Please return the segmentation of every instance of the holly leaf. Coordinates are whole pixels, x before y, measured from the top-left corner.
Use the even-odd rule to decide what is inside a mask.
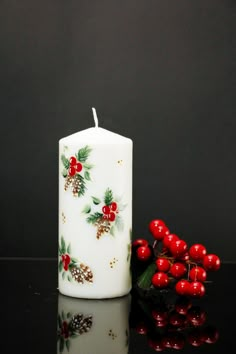
[[[115,234],[115,230],[113,225],[110,229],[110,233],[114,238]]]
[[[137,285],[141,288],[143,289],[147,289],[152,285],[151,280],[156,270],[156,265],[155,263],[151,263],[146,269],[139,277],[137,281]]]
[[[72,277],[69,275],[68,274],[67,278],[70,283],[72,281]]]
[[[66,246],[65,241],[62,235],[61,238],[61,248],[60,246],[62,254],[66,253]]]
[[[84,174],[84,178],[89,181],[91,180],[90,173],[87,171],[85,171]]]
[[[59,262],[59,266],[58,266],[59,268],[59,272],[62,272],[63,268],[63,264],[61,259]]]
[[[75,264],[77,263],[77,259],[73,258],[71,258],[71,262]]]
[[[64,178],[67,177],[67,169],[64,168],[62,172],[62,175]]]
[[[93,203],[96,205],[100,204],[101,202],[102,201],[98,198],[92,196]]]
[[[69,311],[67,314],[67,318],[70,318],[71,317],[71,313]]]
[[[68,170],[70,166],[70,162],[69,161],[65,156],[63,153],[61,156],[61,160],[65,168]]]
[[[83,163],[86,162],[87,158],[88,158],[90,153],[93,150],[87,145],[83,148],[82,148],[78,151],[77,158],[79,161]]]
[[[91,209],[91,206],[87,204],[88,205],[85,205],[82,211],[82,213],[90,213]]]
[[[112,203],[113,199],[113,194],[111,189],[107,188],[107,190],[105,192],[104,201],[105,205],[110,205]]]
[[[70,254],[71,252],[71,245],[69,244],[67,248],[67,253]]]
[[[66,346],[68,353],[70,349],[70,341],[68,339],[66,342]]]
[[[65,271],[63,271],[62,276],[63,281],[65,278]]]
[[[60,337],[60,341],[59,348],[60,353],[62,353],[64,350],[64,338],[62,337]]]
[[[93,167],[93,165],[85,162],[84,164],[83,162],[83,167],[88,170],[92,169]]]
[[[115,224],[118,230],[119,231],[123,231],[124,227],[124,223],[122,217],[118,215],[116,215]]]
[[[103,214],[98,212],[97,212],[93,214],[92,214],[86,219],[88,223],[95,224],[98,220],[102,218]]]

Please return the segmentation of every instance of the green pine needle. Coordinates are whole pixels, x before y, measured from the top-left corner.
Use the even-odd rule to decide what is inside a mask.
[[[91,224],[95,224],[98,220],[102,218],[103,214],[98,212],[94,212],[96,213],[90,215],[89,217],[88,215],[87,222]]]
[[[79,161],[83,163],[86,162],[87,158],[88,158],[90,153],[92,150],[87,144],[86,146],[82,148],[78,151],[77,158]]]
[[[107,188],[106,192],[105,190],[104,202],[106,205],[110,205],[112,203],[113,199],[113,194],[111,189]]]

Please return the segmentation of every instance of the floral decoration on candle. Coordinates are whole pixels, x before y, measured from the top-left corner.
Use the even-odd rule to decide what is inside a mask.
[[[71,350],[70,349],[70,339],[76,338],[77,337],[91,330],[93,322],[93,318],[92,315],[84,315],[81,313],[73,315],[69,312],[65,314],[63,310],[60,315],[59,313],[58,315],[57,338],[59,342],[59,350],[61,354],[66,346],[67,351]]]
[[[61,237],[61,241],[59,245],[59,262],[58,266],[59,268],[59,272],[62,273],[62,277],[64,280],[67,276],[67,280],[71,282],[73,280],[74,280],[79,283],[84,284],[84,282],[94,283],[93,282],[93,274],[90,268],[86,265],[74,258],[70,255],[71,251],[71,248],[70,243],[67,247],[63,237]]]
[[[83,210],[84,214],[85,213],[90,215],[86,218],[87,222],[95,226],[97,229],[96,236],[99,240],[103,234],[108,233],[113,236],[115,236],[116,228],[119,232],[123,230],[124,226],[123,220],[119,213],[127,206],[122,204],[120,198],[114,198],[112,190],[109,187],[105,192],[103,200],[104,204],[102,202],[98,197],[92,197],[93,204],[95,205],[96,211],[89,205],[86,205]]]
[[[67,191],[69,187],[71,187],[73,195],[79,197],[84,195],[86,190],[86,180],[91,181],[90,171],[93,166],[87,162],[87,160],[92,149],[87,145],[80,149],[79,149],[78,153],[68,158],[63,154],[61,156],[61,160],[64,167],[62,174],[65,179],[64,191]]]

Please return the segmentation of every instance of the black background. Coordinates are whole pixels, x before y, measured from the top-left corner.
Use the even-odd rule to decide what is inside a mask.
[[[150,238],[147,225],[152,218],[163,218],[171,229],[190,244],[194,242],[203,242],[210,252],[219,254],[223,261],[236,261],[235,242],[236,219],[235,186],[236,176],[235,155],[236,151],[235,132],[236,127],[235,114],[236,2],[232,0],[171,1],[145,0],[92,0],[40,0],[0,0],[0,97],[1,137],[0,141],[1,161],[1,232],[0,257],[57,257],[58,169],[58,142],[60,138],[93,125],[91,106],[96,107],[101,127],[134,139],[133,236]]]

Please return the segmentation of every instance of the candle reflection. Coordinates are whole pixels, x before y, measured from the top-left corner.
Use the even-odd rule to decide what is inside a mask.
[[[58,319],[57,323],[58,353],[78,353],[89,354],[93,353],[102,354],[106,353],[123,354],[128,354],[129,331],[130,296],[108,300],[88,300],[72,298],[59,294],[58,297]]]

